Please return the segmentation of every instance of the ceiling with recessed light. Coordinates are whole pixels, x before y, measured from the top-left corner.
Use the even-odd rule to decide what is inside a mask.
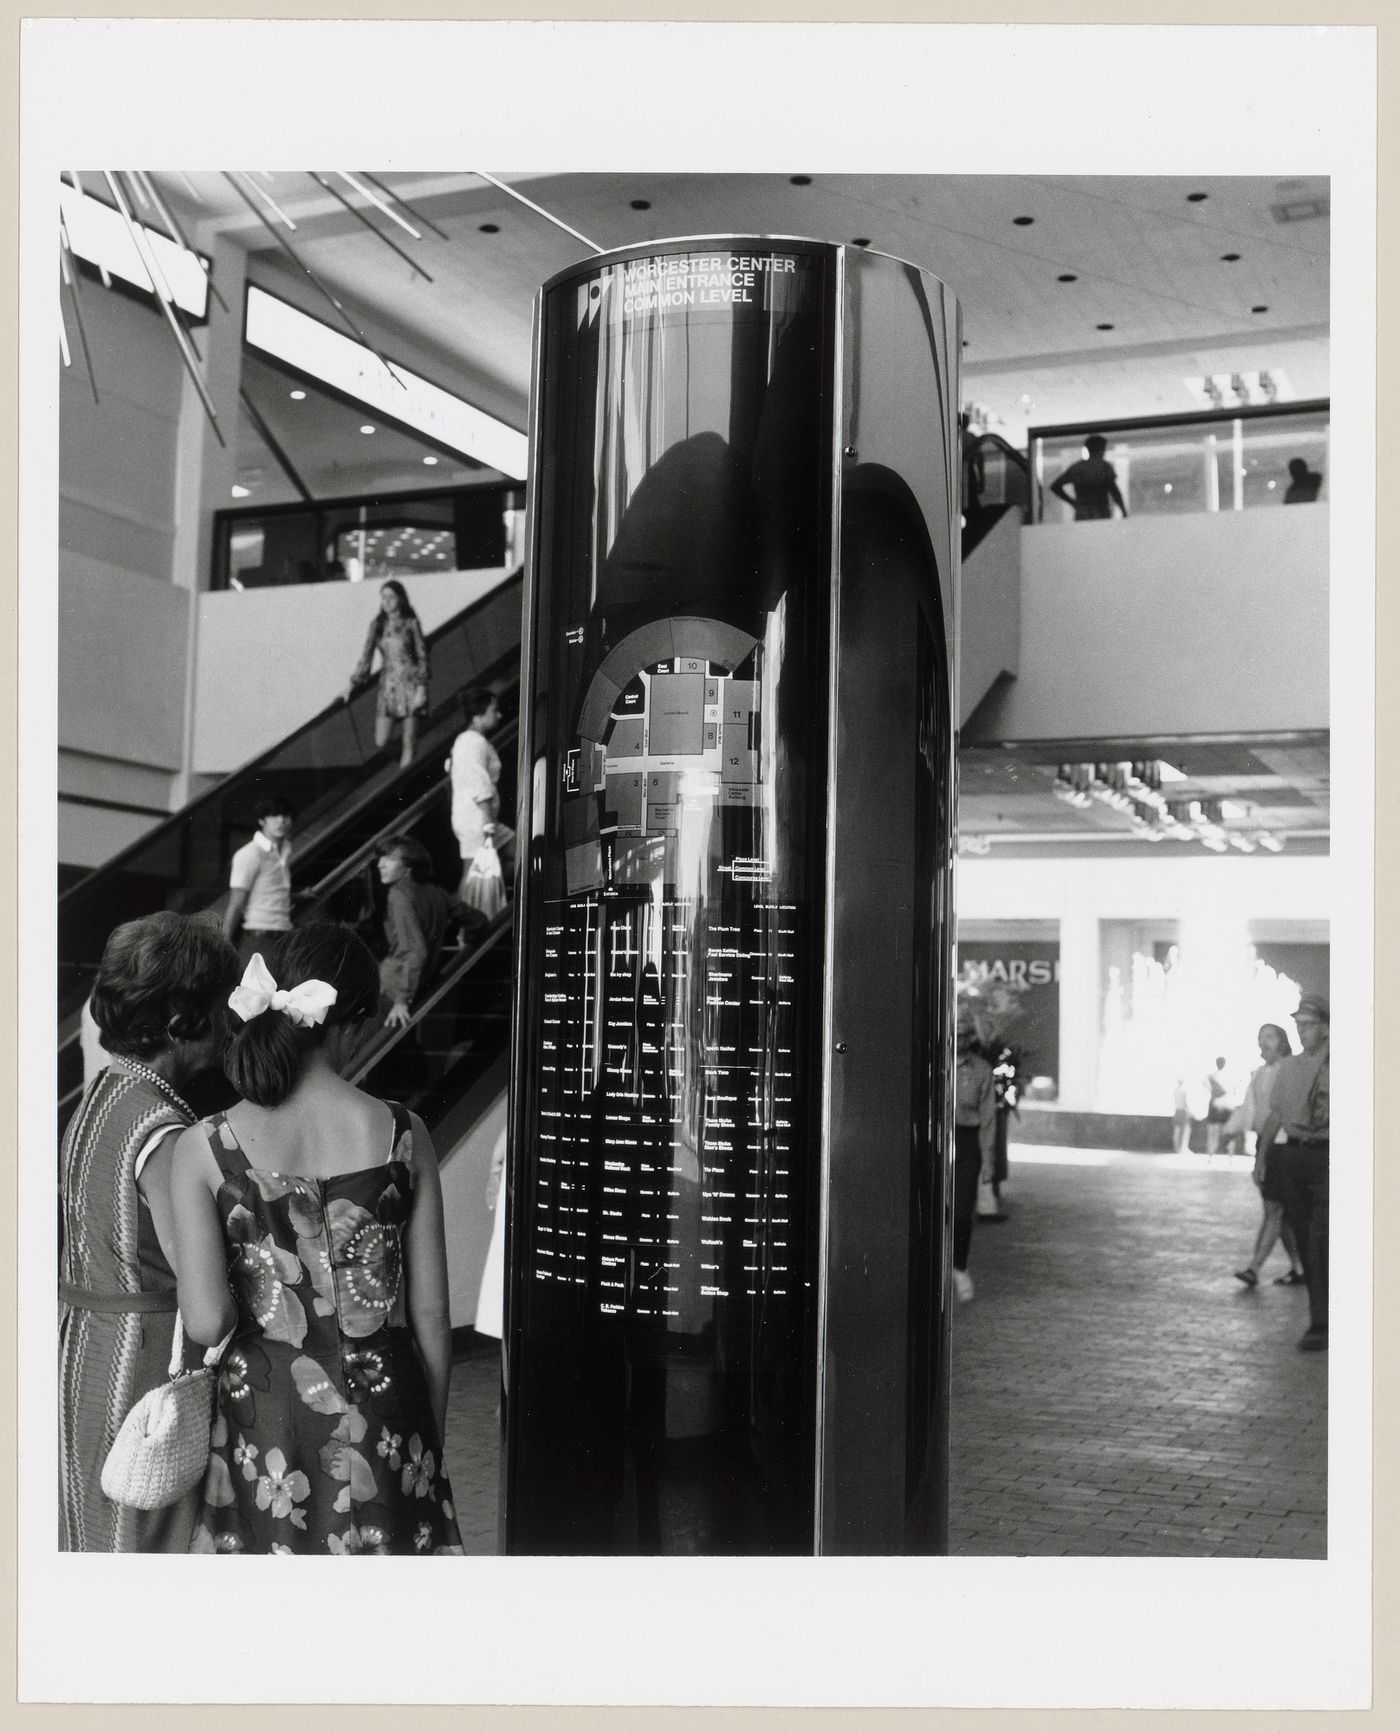
[[[245,177],[297,225],[280,233],[331,290],[415,364],[433,363],[443,384],[517,427],[524,427],[529,377],[531,303],[540,282],[587,254],[583,243],[510,195],[519,192],[603,249],[663,237],[750,232],[862,243],[909,259],[947,280],[963,304],[963,398],[981,404],[1004,435],[1021,444],[1025,426],[1188,411],[1197,406],[1187,380],[1224,372],[1281,370],[1297,399],[1328,395],[1329,185],[1322,177],[774,175],[497,173],[509,192],[472,173],[377,174],[374,181],[408,201],[417,241],[356,198],[417,267],[398,257],[327,189],[329,178],[289,171]],[[298,270],[275,237],[279,224],[221,174],[199,172],[155,177],[183,220],[230,236],[247,249],[259,281],[293,283]]]
[[[421,238],[391,231],[416,270],[305,172],[259,174],[256,184],[296,226],[282,237],[390,354],[519,429],[526,425],[533,294],[544,280],[587,255],[586,245],[510,195],[519,192],[603,249],[655,239],[725,233],[800,236],[865,245],[909,259],[945,279],[963,303],[963,398],[1017,445],[1028,427],[1191,412],[1211,375],[1270,372],[1295,400],[1328,396],[1329,233],[1327,180],[1316,177],[496,174],[510,191],[468,172],[377,175],[370,184],[397,194]],[[1222,805],[1226,829],[1273,832],[1304,852],[1327,848],[1327,740],[1311,736],[1228,741],[1088,742],[966,750],[961,759],[962,830],[992,852],[1146,852],[1108,805],[1076,809],[1053,795],[1059,761],[1161,759],[1182,772],[1174,796]],[[249,356],[244,379],[260,418],[318,496],[460,483],[483,473],[382,420],[364,435],[364,412],[296,380]],[[291,295],[299,271],[268,225],[225,175],[204,172],[156,176],[171,203],[202,239],[221,232],[247,250],[251,277]],[[297,497],[254,419],[245,412],[238,466],[262,502]],[[1156,853],[1190,852],[1192,845],[1170,840],[1151,845]]]

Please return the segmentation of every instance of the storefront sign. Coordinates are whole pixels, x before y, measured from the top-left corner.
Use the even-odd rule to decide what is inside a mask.
[[[1059,993],[1060,949],[1058,941],[992,941],[959,942],[959,980],[984,998],[999,1038],[1021,1051],[1022,1092],[1035,1076],[1058,1080],[1060,1013]]]

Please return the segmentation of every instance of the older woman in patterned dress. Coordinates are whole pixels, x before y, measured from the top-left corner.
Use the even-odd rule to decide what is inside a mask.
[[[110,1061],[91,1081],[63,1139],[60,1162],[63,1239],[60,1270],[59,1404],[60,1408],[60,1547],[70,1551],[185,1551],[194,1521],[195,1495],[174,1506],[145,1513],[113,1504],[100,1490],[101,1469],[117,1431],[133,1403],[167,1378],[176,1303],[169,1169],[176,1136],[196,1118],[179,1093],[186,1080],[218,1060],[225,1028],[224,1003],[237,974],[237,955],[215,928],[174,913],[159,913],[116,928],[107,944],[91,999],[92,1014]]]

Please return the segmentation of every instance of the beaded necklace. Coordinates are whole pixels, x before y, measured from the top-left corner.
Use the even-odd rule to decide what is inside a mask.
[[[198,1117],[190,1106],[166,1079],[153,1069],[132,1058],[122,1056],[119,1060],[120,1065],[129,1073],[152,1084],[163,1094],[193,1123]]]

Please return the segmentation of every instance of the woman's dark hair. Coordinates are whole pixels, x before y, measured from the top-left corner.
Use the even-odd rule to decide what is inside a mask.
[[[416,881],[427,882],[432,878],[433,864],[431,855],[425,846],[415,838],[407,835],[397,835],[387,840],[380,848],[380,856],[397,856],[403,863],[410,876]]]
[[[238,955],[218,929],[198,919],[167,911],[125,923],[114,930],[107,941],[89,1004],[106,1050],[115,1056],[142,1060],[163,1050],[172,1039],[198,1040],[223,1027],[224,1004],[238,977]]]
[[[1294,1056],[1290,1038],[1286,1030],[1279,1025],[1272,1023],[1267,1023],[1261,1026],[1261,1034],[1263,1029],[1273,1030],[1278,1039],[1280,1051],[1279,1057]]]
[[[401,617],[411,620],[421,625],[403,584],[395,579],[383,580],[379,587],[381,594],[386,590],[391,591],[395,594],[400,604]]]
[[[467,721],[471,722],[486,712],[494,702],[498,702],[498,694],[488,687],[475,687],[467,690],[462,697],[463,710]]]
[[[288,990],[314,979],[335,987],[338,996],[320,1025],[298,1026],[283,1011],[269,1009],[243,1023],[234,1015],[234,1029],[224,1060],[225,1073],[243,1098],[262,1107],[276,1107],[288,1097],[299,1078],[306,1056],[323,1042],[329,1027],[361,1021],[377,1009],[379,994],[378,967],[370,951],[351,928],[337,921],[311,921],[277,938],[263,959],[279,988]]]

